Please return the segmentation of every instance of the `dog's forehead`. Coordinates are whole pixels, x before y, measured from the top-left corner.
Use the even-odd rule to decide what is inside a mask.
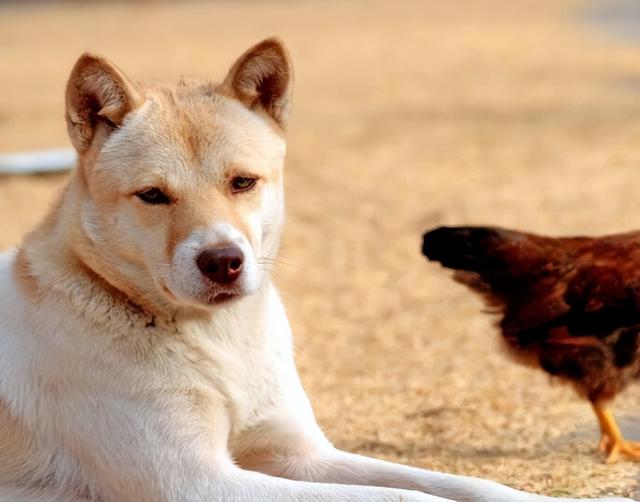
[[[212,86],[192,86],[178,85],[177,88],[162,87],[149,90],[146,103],[127,120],[119,133],[114,136],[105,149],[106,156],[117,151],[118,158],[129,157],[132,161],[130,165],[144,163],[144,168],[161,171],[165,176],[173,177],[177,174],[195,174],[214,177],[230,166],[266,175],[270,171],[281,167],[285,152],[285,142],[281,132],[273,125],[235,100],[217,93]]]

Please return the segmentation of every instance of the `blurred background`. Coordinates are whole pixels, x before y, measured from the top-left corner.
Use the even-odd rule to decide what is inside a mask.
[[[203,75],[220,80],[237,56],[261,38],[277,34],[288,43],[297,72],[294,114],[289,130],[287,173],[288,221],[277,279],[295,331],[298,365],[319,419],[331,440],[341,448],[424,467],[492,478],[520,488],[556,495],[638,495],[638,464],[604,465],[594,449],[599,437],[590,407],[567,387],[551,384],[543,372],[517,366],[503,354],[498,333],[478,300],[419,254],[422,231],[439,224],[496,224],[552,234],[607,233],[640,228],[640,2],[633,0],[589,2],[568,0],[364,1],[231,0],[216,2],[0,2],[0,152],[69,146],[63,115],[65,80],[76,58],[87,49],[107,56],[137,80],[177,81],[180,75]],[[0,247],[13,246],[43,216],[67,175],[0,176]],[[615,408],[627,433],[640,439],[640,387],[635,385],[618,398]]]

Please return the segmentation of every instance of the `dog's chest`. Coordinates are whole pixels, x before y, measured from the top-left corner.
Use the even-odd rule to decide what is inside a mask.
[[[291,373],[296,371],[293,364],[289,327],[279,304],[268,302],[265,310],[257,309],[252,312],[259,316],[234,316],[208,324],[192,326],[193,331],[182,343],[176,363],[181,367],[181,372],[193,385],[202,386],[223,401],[223,405],[228,412],[233,433],[251,427],[270,415],[274,409],[285,401]]]

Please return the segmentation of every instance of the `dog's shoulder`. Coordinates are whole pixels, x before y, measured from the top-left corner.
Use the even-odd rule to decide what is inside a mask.
[[[28,271],[24,269],[20,259],[21,252],[15,248],[10,250],[0,253],[0,335],[4,331],[9,320],[20,314],[26,293],[31,287],[26,284],[30,281],[27,277]]]

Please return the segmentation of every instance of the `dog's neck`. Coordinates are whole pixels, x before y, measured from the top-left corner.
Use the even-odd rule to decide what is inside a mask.
[[[79,235],[79,204],[73,194],[77,188],[76,184],[84,181],[75,175],[70,181],[59,199],[43,222],[26,237],[18,256],[19,267],[23,270],[18,274],[32,285],[26,285],[32,296],[62,295],[80,315],[96,322],[107,323],[115,329],[136,327],[150,330],[177,331],[182,321],[204,320],[227,308],[238,308],[238,304],[245,301],[237,300],[210,310],[174,306],[156,292],[143,291],[135,285],[107,269],[98,267],[83,257],[79,249],[88,244]],[[268,286],[271,278],[266,274],[263,280],[263,287],[252,296],[261,297]]]

